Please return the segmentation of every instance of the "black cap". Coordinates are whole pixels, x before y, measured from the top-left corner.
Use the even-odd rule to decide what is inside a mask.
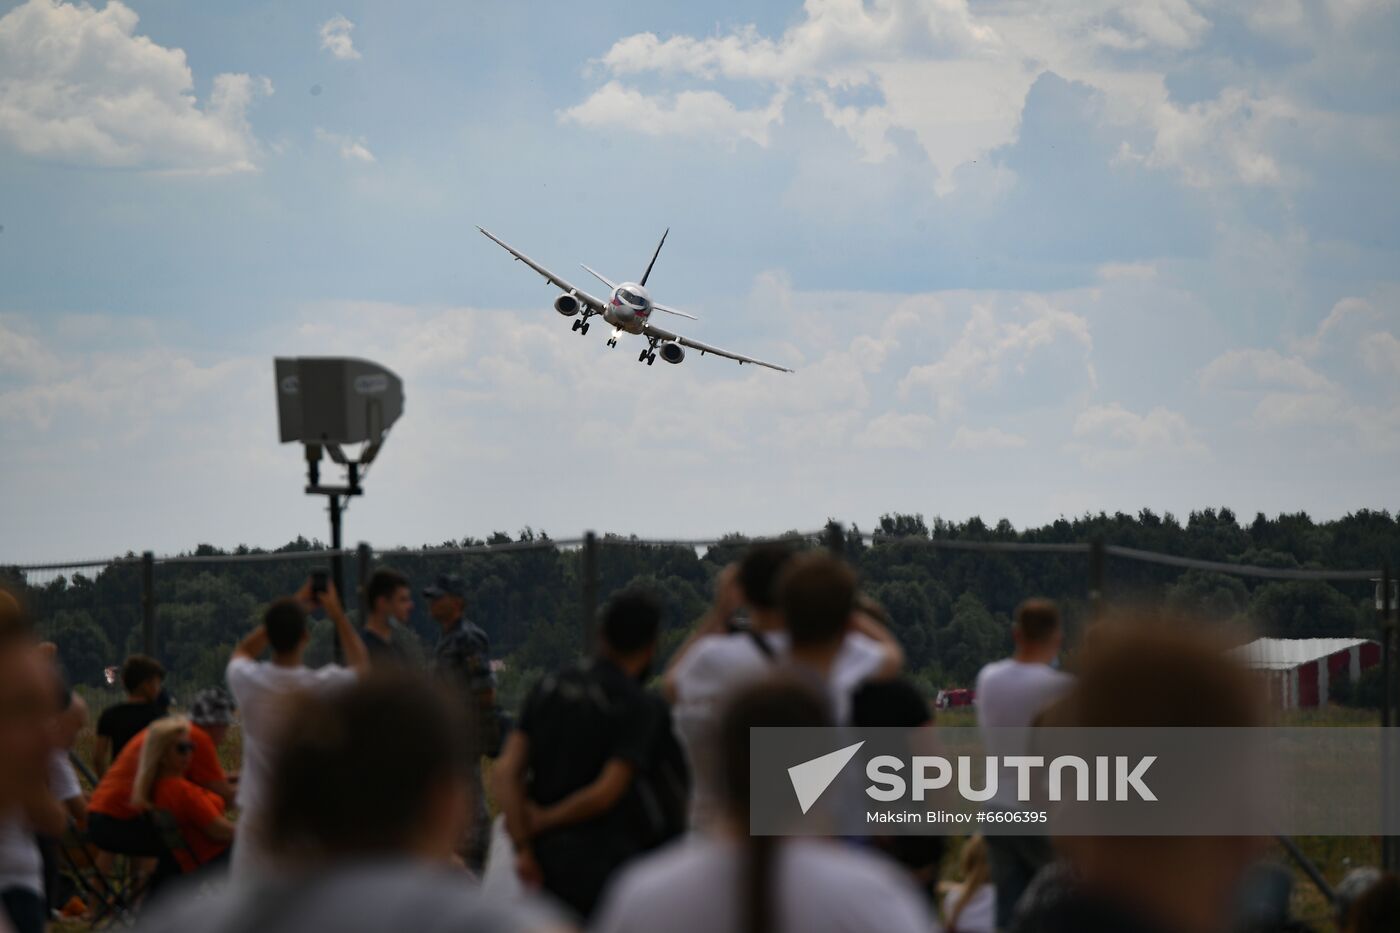
[[[455,574],[439,574],[434,582],[423,590],[423,596],[432,601],[444,595],[450,595],[465,598],[466,594],[464,582],[460,576]]]

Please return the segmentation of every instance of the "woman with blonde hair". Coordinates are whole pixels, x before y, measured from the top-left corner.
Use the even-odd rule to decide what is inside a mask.
[[[960,863],[961,883],[950,885],[943,899],[943,914],[948,933],[993,933],[995,926],[993,917],[995,902],[995,891],[989,882],[990,876],[986,842],[981,834],[969,837],[961,850]]]
[[[171,813],[185,845],[173,852],[179,871],[186,874],[225,860],[234,835],[234,824],[224,816],[224,801],[219,795],[192,782],[185,777],[194,748],[190,730],[191,724],[188,718],[173,716],[155,721],[148,727],[131,796],[131,805],[142,812],[157,810]],[[165,866],[167,872],[172,873],[173,866]]]

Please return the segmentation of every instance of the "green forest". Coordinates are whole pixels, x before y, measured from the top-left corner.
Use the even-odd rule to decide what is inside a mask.
[[[1194,511],[1185,520],[1149,512],[1088,515],[1020,531],[1004,520],[992,526],[976,518],[957,523],[913,514],[887,514],[868,530],[833,520],[806,544],[839,548],[859,571],[866,592],[885,606],[908,655],[910,672],[929,690],[968,684],[981,664],[1008,651],[1010,614],[1029,595],[1051,596],[1063,605],[1071,638],[1087,617],[1090,568],[1085,554],[985,553],[930,547],[931,540],[1055,543],[1105,543],[1200,559],[1278,568],[1368,569],[1400,558],[1400,515],[1365,510],[1320,523],[1299,512],[1243,522],[1229,509]],[[486,546],[485,552],[466,555],[397,553],[377,561],[407,574],[418,589],[440,572],[460,573],[469,585],[469,614],[492,638],[493,655],[502,662],[502,692],[511,699],[540,672],[569,662],[585,648],[582,551],[557,547],[546,533],[528,530],[424,545],[428,548]],[[242,546],[226,551],[202,544],[189,554],[203,557],[272,554],[266,561],[156,564],[157,654],[171,671],[171,684],[189,690],[220,681],[228,653],[271,599],[296,591],[312,570],[323,568],[319,542],[299,539],[270,552]],[[1104,598],[1109,605],[1147,602],[1237,629],[1242,639],[1262,634],[1284,637],[1376,635],[1374,584],[1260,580],[1109,557],[1104,568]],[[20,589],[75,682],[100,684],[103,670],[142,646],[141,566],[126,563],[72,574],[0,568],[0,577]],[[736,533],[703,550],[604,535],[597,552],[599,598],[625,586],[647,586],[665,605],[664,653],[673,649],[706,607],[715,573],[742,553],[748,539]],[[417,596],[410,634],[419,651],[429,651],[437,636]],[[330,658],[329,624],[314,626],[312,661]],[[348,559],[346,591],[355,592],[355,560]]]

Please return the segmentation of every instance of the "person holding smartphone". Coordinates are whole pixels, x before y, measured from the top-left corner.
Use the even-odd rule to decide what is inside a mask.
[[[369,652],[342,607],[335,587],[323,573],[312,576],[294,596],[274,601],[264,613],[263,622],[236,647],[226,670],[228,685],[242,714],[243,754],[237,800],[241,809],[240,830],[231,854],[230,875],[235,881],[275,870],[263,842],[263,814],[270,791],[272,747],[288,709],[294,705],[287,700],[297,694],[318,694],[344,687],[369,670]],[[313,670],[304,665],[304,655],[309,641],[308,614],[319,608],[333,622],[346,665],[330,664]],[[263,661],[258,658],[270,648],[270,660]]]

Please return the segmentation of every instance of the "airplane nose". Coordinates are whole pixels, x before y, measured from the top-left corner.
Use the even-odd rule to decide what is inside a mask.
[[[614,308],[615,317],[621,322],[630,322],[635,319],[636,313],[634,309],[626,305],[620,305]]]

